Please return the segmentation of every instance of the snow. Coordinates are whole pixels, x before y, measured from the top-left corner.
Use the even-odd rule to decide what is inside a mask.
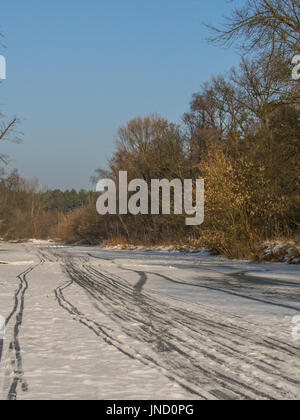
[[[264,250],[264,253],[267,258],[274,258],[281,262],[286,262],[294,264],[300,264],[300,246],[297,246],[295,242],[291,241],[274,241],[272,242],[266,242],[262,245]]]
[[[27,266],[35,263],[33,262],[35,261],[14,261],[10,262],[0,262],[0,264],[15,266]]]
[[[270,399],[300,399],[300,341],[295,341],[293,334],[294,320],[300,313],[300,267],[281,264],[253,264],[211,256],[204,252],[190,255],[165,249],[147,251],[141,250],[115,250],[81,246],[64,246],[42,241],[23,244],[0,244],[0,259],[9,263],[0,266],[0,317],[9,318],[0,363],[0,399],[175,399]]]

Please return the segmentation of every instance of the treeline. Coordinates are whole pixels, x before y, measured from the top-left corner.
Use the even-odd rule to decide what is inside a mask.
[[[248,0],[243,8],[235,10],[224,28],[213,28],[212,42],[233,43],[244,40],[241,51],[249,53],[249,59],[242,58],[240,66],[223,75],[215,76],[194,94],[188,112],[183,116],[182,124],[176,125],[156,115],[134,119],[125,126],[119,129],[115,152],[109,162],[109,169],[105,176],[117,180],[119,170],[128,170],[129,179],[141,178],[150,183],[151,179],[193,179],[201,177],[205,179],[205,223],[199,227],[185,227],[184,216],[97,216],[94,203],[70,213],[59,227],[60,236],[66,241],[91,240],[107,240],[134,243],[190,243],[208,248],[231,257],[259,257],[260,250],[259,246],[263,241],[284,238],[297,238],[299,234],[300,211],[300,88],[299,81],[292,79],[291,57],[300,53],[299,1],[290,0]],[[103,171],[99,170],[96,176],[103,177]]]
[[[299,0],[247,0],[244,7],[235,11],[223,28],[213,28],[212,42],[233,43],[242,40],[242,52],[248,52],[250,59],[242,58],[240,66],[223,75],[214,76],[193,95],[190,107],[183,116],[181,124],[175,124],[155,114],[142,118],[135,118],[119,129],[114,153],[109,162],[107,171],[97,170],[94,179],[109,178],[117,181],[119,171],[128,171],[128,179],[143,179],[150,184],[151,179],[188,179],[205,178],[205,223],[198,227],[187,227],[184,222],[185,216],[137,215],[99,216],[96,211],[96,196],[91,193],[78,194],[54,192],[38,193],[24,186],[18,192],[11,188],[5,180],[1,184],[4,207],[1,211],[1,236],[18,236],[53,237],[68,243],[82,241],[93,243],[104,241],[151,244],[172,243],[202,246],[231,257],[247,257],[260,258],[260,244],[266,240],[287,239],[299,240],[300,206],[300,82],[292,79],[292,57],[300,53]]]
[[[179,127],[157,116],[135,119],[119,130],[119,138],[116,150],[110,161],[108,177],[117,181],[119,171],[127,170],[129,179],[144,179],[150,185],[152,179],[194,179],[205,178],[205,223],[199,227],[186,227],[183,216],[126,215],[98,216],[94,201],[89,206],[72,211],[59,226],[59,234],[63,240],[71,242],[104,240],[151,244],[164,243],[188,243],[205,247],[232,257],[240,257],[259,252],[257,245],[265,240],[295,237],[299,231],[300,213],[299,176],[300,140],[299,109],[292,104],[280,103],[270,111],[267,121],[241,111],[243,122],[235,112],[230,115],[230,105],[223,116],[225,97],[220,102],[213,102],[221,92],[228,92],[227,87],[217,79],[208,86],[209,94],[205,91],[194,96],[190,112],[185,115],[186,126]],[[222,103],[222,109],[216,107],[216,103]]]
[[[17,170],[13,170],[9,175],[0,177],[0,238],[4,240],[22,240],[34,238],[41,239],[58,238],[56,233],[58,224],[62,222],[69,212],[73,211],[77,208],[87,206],[92,198],[92,193],[82,190],[78,192],[74,190],[70,191],[51,190],[43,191],[39,191],[37,179],[29,181],[24,179],[19,175]]]

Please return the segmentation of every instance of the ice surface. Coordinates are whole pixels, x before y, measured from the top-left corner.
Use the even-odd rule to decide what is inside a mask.
[[[7,321],[6,339],[0,345],[0,399],[247,399],[295,399],[300,398],[300,343],[292,339],[293,318],[300,314],[300,266],[289,266],[285,264],[252,264],[209,256],[205,253],[185,255],[181,253],[109,250],[98,247],[64,246],[36,241],[25,244],[0,244],[0,260],[9,263],[0,266],[0,313]]]

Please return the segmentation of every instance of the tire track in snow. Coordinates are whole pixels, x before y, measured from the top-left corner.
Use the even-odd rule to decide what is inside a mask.
[[[210,290],[216,291],[228,294],[230,295],[234,293],[220,288],[202,286],[197,284],[178,281],[154,271],[149,272],[139,271],[133,270],[116,263],[112,261],[119,269],[132,272],[140,276],[140,280],[135,287],[142,291],[147,279],[147,275],[153,275],[163,279],[167,281],[185,286],[185,285],[194,287],[207,288]],[[272,338],[271,342],[265,338],[264,344],[272,350],[276,350],[276,348],[285,352],[292,356],[299,354],[300,350],[298,347],[288,344],[277,339],[273,337]],[[262,300],[246,296],[243,294],[233,294],[238,297],[252,300],[269,305],[280,306],[284,305],[278,305],[278,303],[270,301]],[[213,319],[213,323],[206,320],[202,319],[203,322],[208,324],[208,326],[214,326],[218,325],[222,328],[229,328],[228,324],[218,322]],[[236,325],[231,324],[232,332],[236,335],[238,335],[239,328],[236,327]],[[297,308],[286,306],[287,309],[295,309]],[[244,273],[238,273],[237,275],[239,276]],[[247,338],[243,336],[239,336],[242,338]],[[206,331],[208,334],[209,332],[207,329]],[[226,276],[230,276],[228,273]],[[247,325],[250,325],[249,321]],[[259,342],[255,343],[259,345]],[[252,325],[256,327],[253,323]],[[180,312],[180,309],[177,310]],[[297,384],[300,384],[298,381]],[[195,317],[195,321],[197,320]]]
[[[249,331],[240,327],[233,326],[236,320],[230,325],[210,321],[196,314],[171,308],[141,293],[142,288],[147,278],[147,273],[139,272],[140,280],[134,288],[118,277],[105,274],[96,270],[87,263],[88,259],[81,258],[81,263],[80,267],[72,262],[72,258],[65,258],[63,265],[72,282],[69,286],[75,283],[87,291],[90,296],[106,307],[105,314],[117,324],[122,324],[121,329],[129,337],[142,342],[149,347],[154,343],[156,348],[153,358],[153,352],[142,354],[133,348],[128,351],[128,342],[115,341],[114,334],[109,334],[103,328],[93,321],[88,319],[68,302],[70,311],[73,316],[77,316],[79,321],[92,329],[96,329],[97,333],[120,350],[126,349],[125,354],[142,361],[163,369],[176,381],[178,376],[184,379],[184,383],[202,398],[242,398],[247,399],[258,398],[277,399],[275,398],[295,397],[295,388],[291,385],[299,386],[299,381],[274,371],[274,367],[278,367],[279,362],[284,363],[284,359],[277,358],[267,354],[268,361],[260,360],[256,362],[243,351],[243,346],[247,343]],[[257,369],[257,373],[250,378],[240,379],[238,368],[240,363],[230,372],[222,367],[227,357],[236,362],[241,358],[248,368]],[[265,350],[267,342],[257,335],[251,338],[251,345],[260,347]],[[192,343],[186,343],[178,334],[180,325],[185,329]],[[296,357],[295,348],[284,343],[280,348],[291,356]],[[209,338],[214,341],[218,354],[216,356],[209,345],[201,345],[201,340],[205,341]],[[197,357],[199,353],[211,366],[207,369],[207,363],[200,365]],[[62,294],[62,290],[58,290],[58,300],[66,302]],[[169,333],[170,326],[178,330],[175,335]],[[279,378],[283,379],[284,384],[277,386]],[[238,330],[244,331],[238,338]],[[269,375],[268,380],[264,380],[265,374]],[[132,328],[133,322],[139,325]],[[274,351],[274,339],[271,344]],[[250,382],[259,385],[253,387]],[[206,346],[209,351],[205,351]]]
[[[140,278],[134,288],[124,279],[93,267],[89,263],[89,257],[75,257],[65,252],[50,249],[48,253],[62,263],[65,271],[72,280],[68,287],[76,284],[84,289],[95,304],[114,324],[110,329],[89,319],[70,303],[66,301],[72,315],[75,319],[94,331],[97,335],[129,356],[145,364],[149,364],[163,371],[168,378],[175,381],[203,399],[273,399],[300,398],[300,383],[296,373],[300,368],[299,361],[300,349],[265,333],[263,329],[238,317],[225,315],[223,320],[208,316],[206,312],[208,308],[193,313],[180,308],[166,305],[165,302],[142,293],[148,274],[154,275],[158,273],[135,272]],[[135,341],[144,344],[142,352],[139,345],[135,346]],[[276,302],[264,302],[271,305]],[[59,299],[66,299],[62,294]]]
[[[224,331],[233,335],[230,337],[230,342],[233,340],[237,333],[238,329],[236,326],[228,325],[224,322],[218,325],[218,322],[214,319],[210,324],[211,330],[207,330],[205,335],[200,338],[199,336],[196,342],[196,346],[189,349],[195,352],[200,351],[203,356],[207,359],[210,359],[219,362],[219,366],[223,364],[226,360],[224,359],[219,359],[214,355],[206,351],[206,346],[209,350],[209,344],[201,347],[201,340],[205,339],[205,336],[210,333],[214,341],[217,331],[217,327],[219,326],[221,337],[225,337]],[[277,397],[273,394],[275,390],[281,394],[284,394],[284,390],[276,386],[276,381],[278,377],[286,379],[289,382],[298,386],[300,385],[299,381],[295,381],[291,378],[284,377],[282,374],[275,379],[273,372],[269,370],[268,374],[273,376],[274,384],[271,382],[271,394],[267,395],[258,389],[255,390],[255,395],[266,398],[272,398],[272,393],[276,399]],[[183,321],[182,325],[186,326],[186,322],[192,318],[195,317],[193,321],[194,328],[200,324],[202,329],[202,323],[207,324],[207,320],[203,318],[199,318],[199,314],[195,315],[188,313],[185,311],[179,311],[176,309],[173,314],[172,318],[176,319],[176,313],[181,312]],[[222,383],[223,387],[227,388],[230,383],[240,386],[244,385],[244,389],[252,390],[254,389],[245,384],[241,383],[235,379],[227,375],[227,384]],[[172,338],[173,338],[177,348],[179,343],[183,343],[186,349],[189,344],[182,342],[180,335],[173,337],[166,333],[166,339],[168,343],[172,343]],[[259,368],[262,374],[267,373],[262,366],[257,364],[248,357],[248,366],[252,368]],[[236,343],[241,348],[247,340],[249,334],[249,330],[243,330],[244,334],[241,336],[242,342]],[[266,387],[270,387],[270,383],[264,382],[262,375],[256,379],[254,374],[253,380],[258,380]],[[217,383],[220,377],[226,378],[221,371],[214,371]],[[194,366],[203,371],[206,375],[211,376],[211,372],[208,372],[196,363]],[[142,277],[139,283],[144,281],[145,272],[136,272]],[[236,352],[235,357],[245,359],[241,353]],[[264,343],[258,342],[257,344],[263,347]],[[189,356],[189,360],[191,361],[194,359]],[[153,303],[149,307],[154,308]],[[172,325],[172,319],[168,321]],[[218,353],[222,354],[219,348]],[[290,392],[287,388],[286,393]],[[114,282],[117,280],[114,276]],[[199,326],[197,332],[199,335]],[[237,393],[241,395],[240,390]],[[254,339],[258,340],[258,336]],[[299,355],[299,349],[295,349],[297,350]],[[229,387],[231,391],[233,387]],[[236,318],[234,323],[237,323]],[[291,354],[290,350],[287,351]],[[191,327],[189,324],[189,330]],[[263,365],[267,367],[267,364]],[[295,352],[293,354],[295,357]],[[237,391],[237,389],[233,390]]]
[[[15,323],[13,329],[13,336],[10,342],[9,347],[10,362],[7,367],[6,378],[7,382],[4,391],[7,391],[7,400],[16,400],[17,398],[18,386],[21,385],[22,391],[27,393],[28,389],[28,385],[24,377],[22,354],[21,346],[19,336],[20,330],[22,325],[25,306],[25,296],[28,289],[28,285],[27,276],[39,265],[44,261],[41,260],[36,266],[32,266],[17,276],[19,284],[14,296],[14,305],[12,310],[6,319],[6,327],[10,323],[14,316],[15,318]]]
[[[148,357],[144,357],[135,351],[126,346],[121,342],[109,333],[109,329],[102,326],[98,323],[88,318],[83,314],[72,304],[65,298],[63,291],[70,287],[74,283],[73,280],[55,290],[55,295],[58,302],[61,308],[65,310],[72,316],[74,320],[87,327],[99,337],[103,339],[107,344],[111,345],[125,355],[134,360],[137,360],[143,364],[147,366],[155,364],[156,365],[155,361]],[[179,379],[174,378],[169,374],[165,372],[165,376],[169,379],[177,383],[189,392],[197,396],[202,399],[207,399],[208,397],[204,391],[204,396],[190,386]],[[161,365],[161,371],[163,368]]]

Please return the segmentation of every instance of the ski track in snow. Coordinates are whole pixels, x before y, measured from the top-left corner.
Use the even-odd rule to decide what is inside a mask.
[[[142,253],[137,254],[105,252],[98,248],[70,247],[60,247],[53,245],[26,246],[27,253],[36,254],[39,261],[17,276],[19,283],[15,293],[13,307],[5,322],[14,326],[8,349],[4,387],[7,399],[13,400],[18,398],[18,387],[25,393],[29,390],[21,360],[27,355],[22,353],[19,335],[25,310],[30,311],[25,305],[26,294],[30,292],[30,275],[37,266],[45,263],[59,264],[66,280],[53,291],[57,304],[58,318],[61,310],[75,321],[78,329],[83,328],[87,329],[103,342],[112,347],[130,360],[137,361],[143,366],[157,371],[191,398],[200,399],[300,399],[300,344],[287,339],[288,334],[281,332],[281,325],[274,325],[268,321],[268,312],[261,323],[254,322],[249,318],[237,315],[226,300],[231,299],[242,307],[245,303],[265,308],[275,313],[279,311],[287,316],[300,313],[300,283],[296,280],[275,280],[271,278],[261,277],[249,272],[250,268],[240,270],[246,263],[215,265],[216,259],[211,258],[211,265],[201,266],[195,257],[186,260],[183,256],[173,257],[169,254],[165,257]],[[188,300],[189,295],[178,297],[175,287],[195,295],[203,293],[214,294],[207,303]],[[88,297],[89,306],[76,299],[78,289]],[[213,305],[215,294],[229,306],[225,311],[219,304]],[[172,293],[160,288],[161,284],[170,288]],[[165,266],[171,260],[172,266]],[[94,317],[95,310],[99,316]]]
[[[23,392],[27,392],[28,386],[24,376],[21,345],[19,338],[20,328],[22,327],[23,317],[25,306],[25,295],[28,289],[28,285],[27,276],[36,268],[33,266],[18,275],[19,285],[14,296],[14,305],[12,310],[6,319],[6,327],[13,321],[13,336],[9,344],[10,361],[7,367],[7,373],[6,371],[7,380],[4,388],[7,390],[7,400],[16,400],[17,396],[18,386],[21,385]],[[43,263],[42,259],[40,263]]]

